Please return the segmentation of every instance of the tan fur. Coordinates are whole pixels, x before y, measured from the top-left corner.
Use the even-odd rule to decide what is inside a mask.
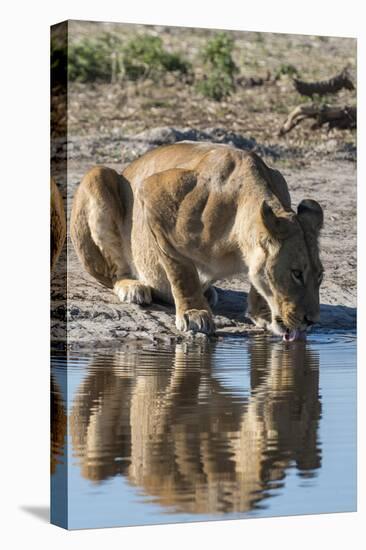
[[[317,238],[322,224],[322,209],[315,201],[301,201],[297,214],[292,210],[287,184],[279,172],[270,168],[255,154],[218,144],[183,142],[150,151],[129,165],[121,175],[105,167],[95,167],[83,179],[74,200],[71,223],[71,236],[78,254],[86,269],[103,284],[114,289],[123,302],[149,303],[152,297],[174,302],[176,307],[176,324],[179,329],[213,333],[215,327],[206,294],[217,279],[246,271],[252,286],[249,296],[248,315],[260,326],[268,327],[279,335],[287,329],[304,329],[309,323],[317,321],[319,314],[319,290],[322,268],[319,258]],[[301,274],[301,281],[293,279],[298,270]]]
[[[54,267],[61,252],[66,236],[66,217],[62,197],[54,179],[55,178],[51,178],[51,193],[50,197],[51,201],[50,215],[51,245],[51,271],[53,271]]]

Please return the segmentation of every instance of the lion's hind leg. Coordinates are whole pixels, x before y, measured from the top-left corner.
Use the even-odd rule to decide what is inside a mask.
[[[150,304],[152,301],[152,297],[151,288],[136,280],[130,279],[122,279],[117,280],[114,284],[113,290],[119,298],[121,302],[141,304],[140,305],[146,304]]]
[[[130,223],[129,219],[133,201],[131,189],[128,182],[114,170],[104,167],[94,167],[83,179],[75,196],[71,219],[71,238],[79,258],[85,269],[102,284],[113,290],[122,302],[143,304],[151,302],[151,289],[134,279],[130,248]]]

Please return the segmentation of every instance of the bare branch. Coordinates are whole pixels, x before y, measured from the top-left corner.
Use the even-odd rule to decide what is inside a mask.
[[[323,105],[307,104],[309,105],[301,105],[297,107],[292,111],[279,131],[279,135],[281,136],[289,132],[303,120],[307,118],[312,118],[316,120],[311,129],[321,128],[320,127],[325,124],[329,124],[329,128],[350,129],[356,128],[357,120],[357,111],[355,106],[346,106],[342,107]]]
[[[306,96],[311,97],[315,94],[322,95],[326,94],[335,93],[342,89],[354,90],[354,85],[350,78],[347,68],[344,68],[341,73],[333,77],[328,80],[320,81],[310,83],[306,82],[293,78],[293,80],[296,90],[302,95]]]

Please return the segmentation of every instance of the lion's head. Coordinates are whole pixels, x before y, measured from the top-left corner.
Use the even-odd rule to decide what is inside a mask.
[[[262,229],[260,243],[255,260],[251,266],[249,274],[251,282],[259,293],[267,302],[271,311],[271,321],[267,327],[276,334],[287,337],[297,331],[304,331],[319,320],[319,289],[323,276],[323,269],[319,256],[318,237],[323,224],[323,212],[321,207],[315,200],[304,200],[298,205],[297,213],[283,211],[276,214],[266,200],[262,203],[260,214]]]

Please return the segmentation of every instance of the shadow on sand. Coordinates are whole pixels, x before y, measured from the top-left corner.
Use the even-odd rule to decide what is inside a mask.
[[[347,330],[354,331],[357,327],[357,308],[342,305],[320,304],[320,322],[314,326],[313,331]],[[223,317],[230,321],[252,324],[252,322],[244,315],[247,307],[247,298],[248,294],[246,292],[215,287],[218,293],[218,303],[213,309],[214,315]],[[159,311],[163,311],[167,314],[174,316],[174,307],[163,302],[157,301],[147,306],[147,310]],[[220,332],[220,336],[233,336],[231,332]]]
[[[355,308],[341,305],[321,304],[320,309],[321,317],[320,322],[315,329],[334,329],[355,330],[357,319],[357,309]],[[247,293],[239,291],[216,288],[219,295],[219,300],[217,305],[214,309],[214,314],[224,316],[239,321],[244,322],[249,321],[245,318],[245,314],[247,299]]]

